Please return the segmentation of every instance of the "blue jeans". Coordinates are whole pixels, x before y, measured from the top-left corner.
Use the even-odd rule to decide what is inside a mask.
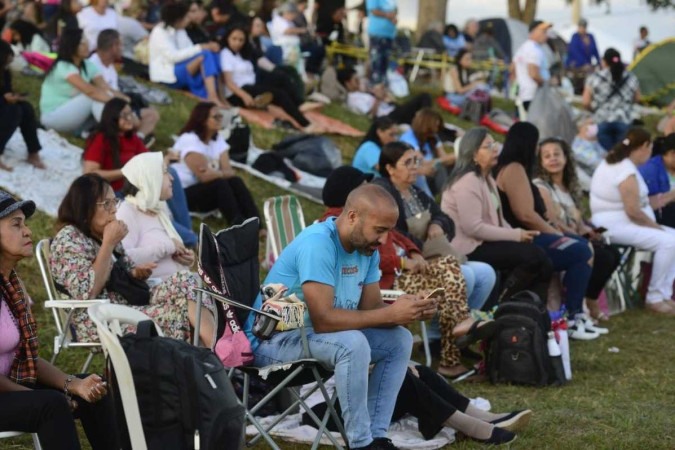
[[[564,236],[542,233],[534,239],[533,243],[543,249],[551,261],[555,272],[565,272],[562,282],[563,284],[566,307],[571,318],[576,314],[583,312],[583,301],[592,270],[588,262],[592,256],[592,251],[589,247],[588,241],[578,236],[569,234]]]
[[[387,77],[386,77],[393,45],[393,39],[389,38],[370,36],[369,39],[370,41],[369,56],[371,64],[370,82],[374,85],[382,83],[387,84]]]
[[[615,121],[611,122],[602,122],[598,124],[598,133],[597,137],[599,142],[605,150],[609,151],[620,141],[625,137],[627,131],[630,127],[630,125],[623,122]]]
[[[173,218],[172,222],[176,230],[187,247],[195,247],[198,241],[197,236],[193,230],[186,199],[185,193],[177,173],[174,168],[170,166],[168,170],[173,179],[172,190],[173,193],[172,198],[167,201],[168,206],[172,214]]]
[[[307,335],[311,356],[334,370],[337,393],[342,410],[342,415],[350,447],[360,447],[368,445],[375,438],[386,437],[400,387],[403,382],[412,350],[412,337],[409,331],[401,326],[391,328],[374,328],[326,333],[315,333],[312,328],[307,328]],[[259,367],[296,360],[304,357],[300,330],[295,330],[277,333],[269,340],[261,342],[254,352],[255,358],[255,365]],[[369,364],[375,364],[369,377]]]

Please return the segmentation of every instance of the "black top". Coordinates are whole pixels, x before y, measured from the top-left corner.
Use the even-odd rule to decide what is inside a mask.
[[[6,101],[4,95],[12,92],[12,78],[11,73],[9,69],[5,69],[2,74],[2,78],[0,88],[0,105],[6,104]]]
[[[430,224],[434,223],[440,226],[445,233],[449,241],[453,240],[455,233],[455,228],[454,223],[450,217],[442,211],[435,201],[420,189],[413,185],[412,188],[416,193],[421,202],[423,207],[430,212],[431,218]],[[380,186],[386,189],[393,197],[398,205],[399,213],[396,229],[401,232],[415,243],[419,248],[423,248],[423,242],[411,235],[409,232],[404,212],[405,208],[403,199],[399,192],[390,180],[383,177],[374,179],[372,183]]]
[[[189,37],[193,44],[202,44],[207,43],[211,40],[209,35],[207,31],[203,27],[196,25],[191,25],[186,27],[186,31]]]
[[[502,206],[502,210],[504,218],[512,227],[519,228],[528,229],[528,227],[519,221],[514,214],[509,202],[507,195],[500,189],[498,189],[499,194]],[[538,214],[546,221],[546,206],[539,190],[530,180],[529,182],[534,201],[534,211]]]

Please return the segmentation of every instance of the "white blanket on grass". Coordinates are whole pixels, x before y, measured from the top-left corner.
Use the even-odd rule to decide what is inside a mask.
[[[26,162],[27,150],[22,137],[18,130],[12,137],[6,147],[1,160],[15,169],[11,172],[0,170],[0,186],[20,198],[33,200],[36,204],[37,208],[51,216],[55,217],[59,206],[73,180],[82,174],[82,166],[81,162],[83,150],[71,144],[65,139],[52,130],[48,131],[38,129],[38,137],[42,146],[40,156],[47,167],[46,170],[37,169]]]

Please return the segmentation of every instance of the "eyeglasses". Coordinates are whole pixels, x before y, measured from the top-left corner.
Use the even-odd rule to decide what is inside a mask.
[[[209,116],[212,118],[219,121],[223,119],[223,114],[219,114],[221,113],[217,114],[216,114],[212,116]]]
[[[117,198],[109,198],[101,202],[96,202],[97,205],[103,206],[103,207],[106,212],[112,213],[116,211],[119,206],[121,202],[121,199]]]
[[[128,120],[132,120],[135,116],[135,114],[133,111],[129,111],[127,112],[123,112],[120,114],[120,118]]]
[[[481,145],[480,149],[481,148],[483,148],[489,150],[495,150],[497,149],[499,145],[498,142],[494,141],[490,142],[491,143]]]
[[[423,159],[415,157],[413,158],[409,158],[402,162],[403,165],[408,169],[415,167],[419,167]]]

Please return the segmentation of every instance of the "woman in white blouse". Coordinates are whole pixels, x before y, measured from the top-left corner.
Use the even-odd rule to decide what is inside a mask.
[[[241,178],[237,177],[231,166],[228,152],[229,147],[219,132],[222,127],[223,115],[214,103],[203,102],[196,105],[173,148],[179,154],[180,160],[174,166],[184,188],[189,210],[207,212],[218,208],[231,225],[239,224],[249,217],[261,217],[250,192]]]
[[[646,308],[653,312],[675,316],[675,302],[671,301],[675,276],[675,229],[658,224],[655,220],[654,212],[649,203],[647,185],[636,167],[647,162],[651,154],[651,135],[643,128],[632,128],[627,132],[626,137],[611,150],[606,158],[595,171],[591,182],[590,201],[593,222],[595,226],[607,228],[606,233],[612,243],[633,246],[637,248],[654,252],[652,273],[646,299]]]
[[[217,82],[220,72],[218,65],[217,52],[221,49],[217,43],[193,44],[184,28],[188,25],[188,5],[180,2],[164,4],[161,11],[162,22],[155,26],[150,34],[148,45],[149,49],[149,75],[151,81],[163,83],[175,89],[187,89],[196,96],[214,103],[218,106],[224,107],[228,104],[219,97]]]
[[[252,107],[257,105],[254,97],[267,93],[273,94],[271,103],[283,109],[292,119],[294,126],[306,133],[318,131],[301,112],[298,105],[289,93],[270,84],[257,81],[254,65],[251,60],[252,56],[247,32],[242,25],[235,25],[228,30],[223,39],[224,47],[220,54],[220,63],[225,79],[225,94],[227,101],[236,106]]]

